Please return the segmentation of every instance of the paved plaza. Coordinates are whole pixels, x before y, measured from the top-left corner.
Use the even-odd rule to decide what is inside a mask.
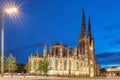
[[[0,77],[0,80],[120,80],[120,77],[98,77],[94,78],[84,77],[61,77],[49,76],[45,77],[47,76],[24,76],[26,77],[22,76],[12,76],[14,77],[8,76],[3,76],[5,77]]]

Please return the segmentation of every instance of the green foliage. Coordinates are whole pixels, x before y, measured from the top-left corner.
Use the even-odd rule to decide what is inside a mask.
[[[48,71],[49,62],[47,58],[45,58],[43,62],[43,71],[45,74],[46,75]]]
[[[14,72],[17,68],[16,61],[15,57],[11,54],[7,57],[6,62],[6,68],[8,72]]]
[[[101,70],[100,68],[101,73],[105,73],[106,71],[105,67],[104,69],[103,67]]]
[[[19,73],[25,72],[24,68],[25,64],[21,63],[17,63],[17,68],[16,72]]]
[[[24,67],[24,71],[27,72],[28,72],[28,64],[25,64]]]
[[[49,69],[48,70],[49,62],[47,58],[43,58],[45,59],[43,61],[39,61],[39,66],[38,70],[41,72],[39,73],[43,72],[46,76],[47,74],[47,73]]]
[[[100,70],[100,75],[105,76],[107,71],[105,70],[107,69],[103,68],[101,69]]]
[[[4,56],[4,63],[5,73],[6,71],[6,61],[7,57]],[[0,57],[0,70],[1,68],[1,55]],[[0,71],[1,73],[1,69]]]
[[[43,70],[43,62],[41,61],[39,61],[39,65],[38,69],[40,72],[40,74]]]

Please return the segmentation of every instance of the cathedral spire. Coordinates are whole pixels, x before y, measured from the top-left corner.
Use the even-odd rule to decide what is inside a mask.
[[[87,35],[89,39],[90,44],[91,43],[92,37],[91,26],[90,17],[89,15],[88,22],[88,35]]]
[[[44,54],[44,57],[48,56],[47,55],[46,43],[45,45],[44,43],[44,52],[43,50]]]
[[[81,37],[85,37],[86,35],[86,28],[85,19],[84,8],[83,9],[82,15],[82,19],[81,30]]]
[[[34,56],[39,57],[40,55],[40,54],[38,50],[38,48],[36,51],[36,55]]]
[[[88,37],[92,37],[91,28],[90,16],[89,15],[88,22]]]

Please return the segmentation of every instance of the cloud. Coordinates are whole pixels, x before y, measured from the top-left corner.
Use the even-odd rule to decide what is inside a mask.
[[[120,58],[118,56],[117,58],[109,60],[110,62],[119,63],[120,63]]]
[[[120,40],[115,40],[117,41],[114,41],[115,44],[120,45]]]
[[[102,52],[104,53],[100,53],[96,55],[97,60],[98,62],[101,66],[106,65],[103,67],[107,66],[105,67],[117,66],[115,65],[120,65],[119,62],[120,64],[120,52]]]
[[[104,34],[102,37],[104,40],[107,39],[115,38],[115,35],[113,34]]]
[[[105,59],[98,62],[100,62],[100,66],[106,68],[111,67],[120,66],[120,57],[116,57],[118,58]]]
[[[117,23],[112,25],[106,26],[103,28],[102,37],[102,38],[106,40],[107,39],[108,40],[109,39],[113,39],[117,38],[119,33],[120,27],[120,23]]]
[[[114,45],[114,49],[116,47],[117,49],[117,45],[119,48],[120,44],[120,40],[118,39],[114,39],[116,40],[110,40],[107,42],[110,47],[112,44],[112,48]]]
[[[120,23],[116,23],[116,24],[111,25],[104,28],[106,30],[111,31],[120,29]]]
[[[117,38],[119,33],[120,27],[120,23],[115,23],[117,24],[111,24],[113,25],[106,26],[103,28],[102,37],[102,38],[106,40],[107,38],[107,40],[112,39],[113,39]]]
[[[105,58],[105,57],[110,57],[110,56],[113,56],[116,55],[116,53],[115,52],[103,52],[103,53],[100,53],[96,55],[97,58]],[[118,53],[117,54],[118,54]]]

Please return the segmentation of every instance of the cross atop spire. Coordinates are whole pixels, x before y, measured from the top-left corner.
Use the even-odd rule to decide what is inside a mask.
[[[81,36],[80,37],[82,38],[86,36],[86,28],[85,19],[84,8],[83,9],[82,14],[82,18],[81,31]]]

